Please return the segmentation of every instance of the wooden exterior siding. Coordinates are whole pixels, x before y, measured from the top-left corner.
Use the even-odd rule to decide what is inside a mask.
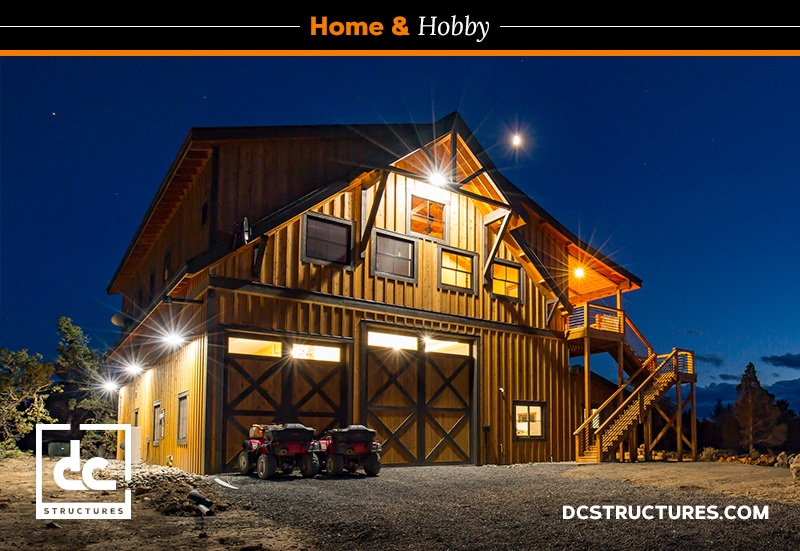
[[[220,331],[250,332],[257,338],[286,335],[351,339],[355,350],[363,349],[361,325],[389,328],[456,338],[475,338],[477,354],[477,419],[473,420],[478,456],[473,459],[477,462],[504,463],[553,460],[562,461],[574,459],[572,432],[579,423],[581,396],[581,378],[569,375],[569,358],[566,343],[561,339],[521,333],[511,328],[506,331],[489,329],[467,324],[447,323],[423,317],[394,315],[372,310],[363,310],[234,292],[218,292]],[[545,402],[547,408],[545,440],[523,441],[514,439],[513,407],[514,400],[533,400]],[[353,406],[351,422],[367,422],[361,407],[363,399],[359,382],[364,375],[361,355],[354,354],[352,369]],[[481,425],[491,426],[487,434],[480,432]]]
[[[159,238],[150,248],[141,266],[137,271],[137,277],[126,282],[123,291],[123,311],[135,317],[150,303],[150,273],[155,272],[155,285],[154,292],[156,296],[164,287],[164,256],[170,252],[171,277],[185,265],[187,260],[205,251],[209,246],[210,211],[211,207],[209,199],[211,184],[211,163],[208,163],[203,171],[196,176],[186,195]],[[202,219],[204,204],[206,204],[207,219],[204,224]],[[143,299],[143,304],[137,304],[140,291]]]
[[[206,392],[206,338],[201,335],[176,351],[163,357],[133,381],[120,389],[118,415],[120,422],[134,424],[134,410],[138,407],[138,426],[142,427],[140,457],[148,463],[165,465],[171,455],[175,466],[190,472],[203,473],[203,453],[205,442],[204,428]],[[178,422],[178,394],[187,391],[188,419],[186,444],[178,444],[177,426]],[[160,407],[165,410],[164,436],[157,446],[152,445],[155,401],[160,401]],[[118,451],[118,459],[124,458],[123,451]]]
[[[409,234],[407,230],[407,178],[390,176],[375,223],[376,228],[388,230],[416,239],[417,283],[371,275],[371,242],[362,261],[358,256],[364,213],[372,204],[376,185],[368,191],[366,204],[362,205],[361,189],[356,185],[312,210],[334,217],[354,221],[356,260],[353,270],[301,261],[302,215],[268,234],[267,247],[259,278],[261,283],[352,298],[369,300],[416,309],[464,316],[537,328],[546,328],[545,298],[529,276],[523,276],[523,302],[519,303],[492,297],[483,283],[482,273],[486,259],[486,233],[481,214],[470,199],[454,194],[449,194],[447,246],[478,253],[474,274],[477,293],[437,289],[439,243]],[[213,267],[217,275],[241,279],[251,280],[255,243],[237,251]],[[567,274],[554,266],[560,262],[566,263],[565,252],[548,236],[536,227],[528,232],[536,245],[544,248],[543,258],[553,266],[553,271],[560,271],[559,279],[564,280]],[[504,243],[499,248],[497,258],[523,264]],[[561,323],[560,316],[554,316],[556,325]]]

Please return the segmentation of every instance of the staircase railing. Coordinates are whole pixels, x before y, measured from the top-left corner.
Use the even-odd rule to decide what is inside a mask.
[[[621,442],[635,423],[643,421],[644,415],[654,403],[658,401],[672,385],[676,383],[680,373],[694,373],[694,361],[692,352],[673,348],[671,353],[659,355],[651,354],[639,370],[595,411],[574,433],[578,457],[593,457],[598,460],[602,460],[603,454]],[[625,396],[621,404],[617,406],[617,398],[621,395]]]

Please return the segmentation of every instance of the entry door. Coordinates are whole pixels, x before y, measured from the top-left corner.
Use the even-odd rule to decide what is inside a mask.
[[[295,358],[290,354],[275,358],[260,358],[229,354],[226,358],[224,403],[223,407],[225,452],[226,467],[232,467],[244,440],[248,438],[250,425],[258,424],[298,422],[315,429],[317,434],[344,425],[348,418],[346,365],[342,357],[337,361],[325,361]]]
[[[382,462],[386,464],[464,464],[473,463],[471,435],[474,416],[471,400],[475,365],[469,344],[462,344],[460,355],[441,352],[426,352],[425,342],[420,340],[416,349],[396,349],[378,346],[367,346],[366,373],[362,383],[367,425],[376,430],[383,445]]]

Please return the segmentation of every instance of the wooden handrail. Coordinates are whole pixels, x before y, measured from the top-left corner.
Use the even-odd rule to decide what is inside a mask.
[[[671,353],[668,354],[665,358],[636,389],[632,392],[614,412],[596,429],[595,434],[600,435],[606,428],[609,423],[615,420],[618,415],[629,405],[631,401],[639,395],[642,390],[653,378],[662,373],[661,372],[662,367],[670,360],[675,358],[677,354],[677,350],[674,349]]]
[[[630,382],[640,375],[645,370],[645,366],[649,361],[653,360],[655,355],[652,356],[646,360],[640,368],[622,385],[601,405],[596,410],[586,421],[573,432],[573,436],[578,436],[578,434],[594,421],[595,417],[599,416],[602,411],[611,403],[612,403],[625,388],[629,386]]]

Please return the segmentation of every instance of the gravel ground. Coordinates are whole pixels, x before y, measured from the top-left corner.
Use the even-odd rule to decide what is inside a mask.
[[[526,550],[551,549],[709,549],[796,548],[800,540],[800,506],[735,498],[724,495],[639,487],[623,482],[562,477],[565,471],[582,467],[573,463],[537,463],[504,467],[486,466],[383,467],[378,477],[367,477],[361,473],[334,478],[322,474],[313,479],[302,479],[298,473],[268,481],[232,474],[219,477],[239,489],[214,488],[232,503],[307,534],[318,549],[393,550]],[[576,507],[580,505],[661,505],[684,506],[716,506],[720,513],[727,505],[768,506],[769,520],[674,520],[666,519],[583,520],[562,518],[565,505]]]

